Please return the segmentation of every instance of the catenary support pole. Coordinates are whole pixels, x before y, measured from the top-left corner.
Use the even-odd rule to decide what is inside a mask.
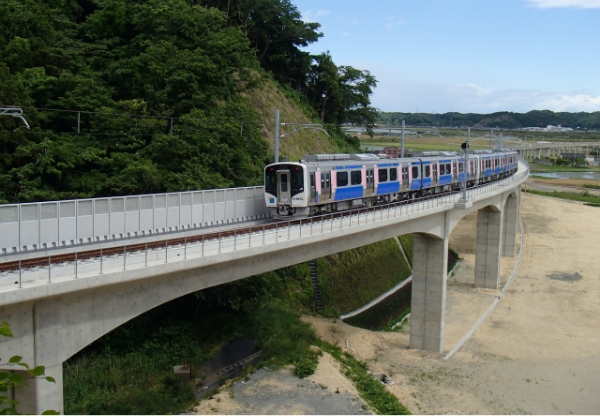
[[[275,149],[274,162],[277,163],[279,162],[279,145],[280,135],[279,131],[280,123],[280,117],[279,110],[275,110],[275,131],[274,135],[275,143]]]
[[[402,120],[401,140],[401,153],[400,157],[403,158],[404,156],[404,151],[405,133],[405,120]]]

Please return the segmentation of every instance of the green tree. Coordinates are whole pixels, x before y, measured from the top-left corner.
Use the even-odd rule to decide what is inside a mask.
[[[0,370],[0,414],[17,414],[16,406],[18,406],[19,402],[9,398],[8,394],[11,389],[22,387],[27,385],[26,379],[20,374]],[[54,378],[45,375],[45,366],[38,366],[30,369],[29,365],[21,361],[23,357],[17,356],[12,356],[7,363],[25,368],[27,373],[30,377],[43,378],[48,381],[55,383]],[[0,335],[5,337],[14,338],[9,324],[3,321],[0,325]],[[60,413],[52,410],[48,410],[41,413],[47,415],[55,415]]]

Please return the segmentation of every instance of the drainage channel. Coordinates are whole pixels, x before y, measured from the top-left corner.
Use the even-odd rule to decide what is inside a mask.
[[[204,378],[203,383],[196,388],[196,396],[200,398],[204,397],[210,392],[217,388],[226,380],[239,376],[244,370],[249,365],[255,366],[260,359],[261,351],[255,351],[255,341],[247,337],[245,337],[237,341],[225,345],[221,349],[216,357],[203,367],[200,373]]]

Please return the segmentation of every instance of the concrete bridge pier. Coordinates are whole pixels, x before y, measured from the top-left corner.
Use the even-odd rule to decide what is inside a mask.
[[[488,206],[479,210],[477,220],[476,252],[475,265],[475,287],[494,289],[499,289],[500,265],[503,232],[502,228],[504,212],[503,210],[498,211],[495,207]]]
[[[502,240],[502,257],[515,257],[516,253],[516,241],[518,220],[519,216],[520,194],[520,186],[517,191],[516,196],[510,195],[505,202],[503,211],[504,211],[503,233]]]
[[[424,234],[414,234],[413,247],[413,271],[411,309],[411,321],[410,348],[442,353],[443,347],[445,312],[447,263],[448,238],[441,239]]]

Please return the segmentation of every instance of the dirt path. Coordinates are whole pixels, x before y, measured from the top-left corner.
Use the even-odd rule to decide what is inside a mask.
[[[506,294],[486,320],[457,353],[448,360],[444,360],[442,355],[409,350],[409,333],[381,333],[355,328],[338,321],[306,317],[323,339],[344,346],[347,338],[350,351],[358,358],[367,362],[372,372],[385,372],[396,384],[386,387],[415,414],[600,414],[600,259],[598,245],[600,241],[600,213],[597,208],[551,198],[523,194],[521,212],[526,232],[525,250],[519,271]],[[449,351],[468,331],[493,302],[496,291],[472,288],[476,216],[472,215],[462,221],[452,234],[450,245],[465,258],[448,282],[445,336],[445,352]],[[328,386],[343,385],[343,376],[330,367],[324,373],[314,375],[310,380]],[[506,281],[516,261],[508,257],[502,263],[502,284]],[[208,407],[199,413],[212,413]]]

